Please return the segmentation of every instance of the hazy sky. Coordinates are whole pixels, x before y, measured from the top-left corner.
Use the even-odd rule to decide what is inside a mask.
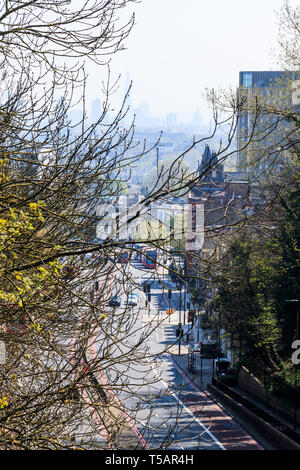
[[[174,112],[184,119],[188,114],[192,115],[197,107],[206,115],[202,94],[206,88],[237,86],[238,72],[242,70],[279,70],[276,59],[272,54],[272,48],[276,47],[278,29],[276,12],[283,4],[283,0],[184,0],[143,0],[123,13],[124,17],[128,16],[130,11],[134,10],[136,14],[136,24],[126,43],[127,50],[113,58],[112,71],[122,73],[124,80],[128,70],[133,81],[132,102],[135,107],[145,100],[149,104],[152,116]],[[93,74],[98,72],[94,71],[90,75],[93,80]]]

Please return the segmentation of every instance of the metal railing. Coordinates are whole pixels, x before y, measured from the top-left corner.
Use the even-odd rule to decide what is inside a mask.
[[[235,401],[240,404],[247,409],[267,423],[278,430],[297,443],[300,444],[300,436],[297,432],[286,425],[265,410],[257,406],[252,402],[238,393],[238,392],[234,390],[228,386],[220,382],[220,381],[213,377],[212,380],[212,385],[222,392],[230,397]]]
[[[244,365],[249,371],[252,374],[263,384],[265,391],[273,398],[280,402],[285,408],[289,408],[295,404],[295,396],[298,395],[299,396],[300,387],[294,386],[286,382],[284,378],[274,375],[274,371],[272,371],[268,368],[260,361],[248,358],[244,360],[242,365]],[[300,408],[300,400],[297,400],[297,408]]]

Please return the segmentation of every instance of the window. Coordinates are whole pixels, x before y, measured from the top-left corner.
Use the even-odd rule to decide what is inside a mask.
[[[196,205],[193,205],[192,208],[192,231],[195,232],[196,230]]]
[[[245,72],[244,74],[243,72],[243,86],[246,88],[252,87],[252,75],[251,71],[249,74],[249,72]]]

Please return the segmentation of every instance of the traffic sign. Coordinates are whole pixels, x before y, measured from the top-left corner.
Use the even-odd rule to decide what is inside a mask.
[[[145,293],[149,293],[151,289],[151,284],[145,283],[142,284],[143,288],[143,292]]]
[[[181,328],[183,327],[178,327],[176,330],[176,337],[181,338],[182,338],[182,337],[184,333],[183,329]]]
[[[170,315],[174,313],[176,311],[172,308],[171,308],[167,310],[166,313],[166,314]]]
[[[201,355],[203,359],[216,359],[222,357],[224,357],[223,353],[220,351],[219,346],[217,343],[209,343],[205,344],[201,344],[200,355]]]

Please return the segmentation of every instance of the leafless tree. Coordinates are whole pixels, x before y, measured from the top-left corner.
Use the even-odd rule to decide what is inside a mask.
[[[108,68],[111,56],[121,50],[133,24],[133,17],[121,26],[116,14],[132,1],[33,1],[4,1],[1,9],[0,44],[2,83],[0,109],[0,274],[1,278],[0,311],[1,335],[6,347],[6,362],[0,365],[0,447],[10,449],[106,448],[141,448],[145,445],[141,431],[133,432],[132,422],[141,423],[150,446],[168,447],[178,422],[180,409],[159,444],[155,441],[152,418],[156,397],[170,393],[159,388],[159,374],[154,372],[157,356],[150,348],[151,335],[164,321],[159,315],[145,325],[139,321],[140,314],[146,312],[142,305],[132,309],[128,301],[132,291],[142,286],[139,280],[145,271],[130,261],[148,245],[161,253],[153,276],[165,283],[163,258],[174,243],[172,232],[163,237],[149,225],[149,236],[143,245],[139,237],[124,240],[119,236],[97,239],[97,225],[107,219],[107,214],[96,210],[98,206],[117,204],[132,166],[152,149],[134,140],[134,123],[126,129],[122,124],[126,111],[126,96],[116,112],[111,113],[110,98],[116,86]],[[234,142],[240,114],[248,104],[245,97],[232,97],[230,109],[220,111],[219,98],[212,92],[211,98],[214,127],[210,136],[196,140],[169,165],[158,167],[155,182],[137,205],[130,208],[128,217],[131,224],[139,221],[141,208],[147,212],[156,201],[171,202],[173,196],[184,196],[213,169],[214,161],[200,172],[187,172],[184,160],[189,151],[210,141],[220,127],[226,129],[227,138],[217,149],[216,156],[219,164],[237,152]],[[102,89],[104,105],[98,121],[88,125],[85,110],[86,77],[83,64],[86,59],[106,67],[107,77]],[[207,228],[207,235],[216,240],[225,227],[235,229],[244,217],[231,201],[225,201],[223,213],[232,208],[242,217],[227,219],[222,216],[217,229]],[[71,122],[69,115],[81,86],[82,118],[79,123]],[[108,305],[112,294],[120,296],[122,304],[116,307]],[[255,123],[262,111],[258,105],[251,109]],[[120,232],[122,228],[122,214],[118,213],[114,221]],[[123,250],[130,256],[129,263],[120,263]],[[183,244],[178,243],[181,256],[187,255]],[[204,276],[202,263],[195,277]],[[174,274],[181,275],[175,264]],[[168,345],[159,353],[170,351]],[[194,257],[202,262],[199,252]]]

